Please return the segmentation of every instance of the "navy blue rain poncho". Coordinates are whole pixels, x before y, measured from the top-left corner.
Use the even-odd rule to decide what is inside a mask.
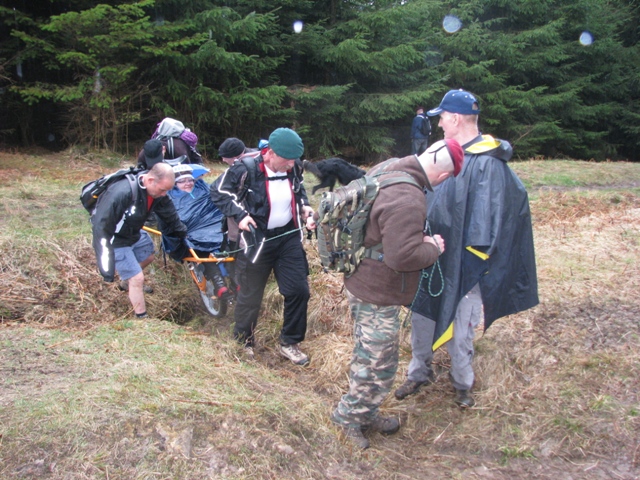
[[[486,136],[480,136],[462,148],[466,149],[464,164],[459,177],[448,179],[437,187],[434,193],[427,196],[429,223],[433,233],[442,234],[447,248],[439,260],[445,284],[441,295],[435,294],[442,285],[434,265],[427,270],[434,283],[424,278],[412,306],[412,310],[437,322],[434,343],[436,348],[451,337],[451,326],[460,300],[475,284],[479,283],[484,307],[485,329],[496,319],[528,309],[539,304],[532,224],[528,196],[523,184],[507,164],[513,152],[509,142]],[[466,248],[471,247],[487,255],[485,262]]]
[[[211,200],[209,185],[201,179],[197,179],[191,193],[180,190],[175,186],[168,194],[173,201],[180,218],[187,227],[187,245],[191,248],[202,251],[211,252],[219,251],[223,241],[222,225],[224,217]]]

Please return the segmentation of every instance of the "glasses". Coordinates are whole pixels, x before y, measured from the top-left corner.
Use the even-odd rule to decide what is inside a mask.
[[[187,178],[183,179],[180,179],[176,181],[177,184],[192,183],[194,183],[195,180],[192,178]]]

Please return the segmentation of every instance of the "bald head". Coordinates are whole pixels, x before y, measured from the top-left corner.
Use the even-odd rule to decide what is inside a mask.
[[[148,195],[155,199],[166,195],[168,191],[173,188],[175,180],[175,175],[173,169],[169,164],[163,163],[157,163],[150,169],[148,173],[141,175],[143,185],[147,190]]]
[[[148,176],[155,179],[159,181],[163,180],[168,177],[171,177],[172,180],[175,180],[175,176],[173,168],[169,164],[165,163],[156,163],[149,171]]]
[[[458,142],[453,139],[446,139],[434,143],[424,152],[418,158],[418,159],[428,178],[431,186],[436,186],[451,176],[457,176],[461,169],[464,159],[464,151]]]

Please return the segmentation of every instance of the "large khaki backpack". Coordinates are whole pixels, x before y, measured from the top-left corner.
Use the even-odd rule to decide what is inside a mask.
[[[380,190],[385,187],[399,183],[407,183],[422,188],[411,175],[405,172],[397,171],[384,171],[372,176],[366,175],[330,192],[324,192],[318,210],[318,248],[321,262],[325,270],[345,273],[347,277],[353,274],[363,258],[374,256],[381,248],[381,244],[368,248],[364,248],[364,240],[366,232],[366,226],[372,205]],[[378,177],[389,174],[395,174],[389,178],[385,178],[380,181]]]

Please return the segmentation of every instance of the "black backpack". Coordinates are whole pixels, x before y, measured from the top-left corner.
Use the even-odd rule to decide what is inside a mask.
[[[429,119],[426,117],[422,116],[422,122],[420,126],[420,132],[426,137],[430,136],[431,130],[431,125]]]
[[[90,182],[83,186],[81,191],[80,200],[84,208],[91,214],[93,214],[97,202],[100,195],[112,184],[125,178],[129,181],[133,198],[133,204],[137,199],[137,180],[136,175],[144,170],[136,167],[130,167],[128,168],[119,170],[110,174],[106,174],[99,178]]]

